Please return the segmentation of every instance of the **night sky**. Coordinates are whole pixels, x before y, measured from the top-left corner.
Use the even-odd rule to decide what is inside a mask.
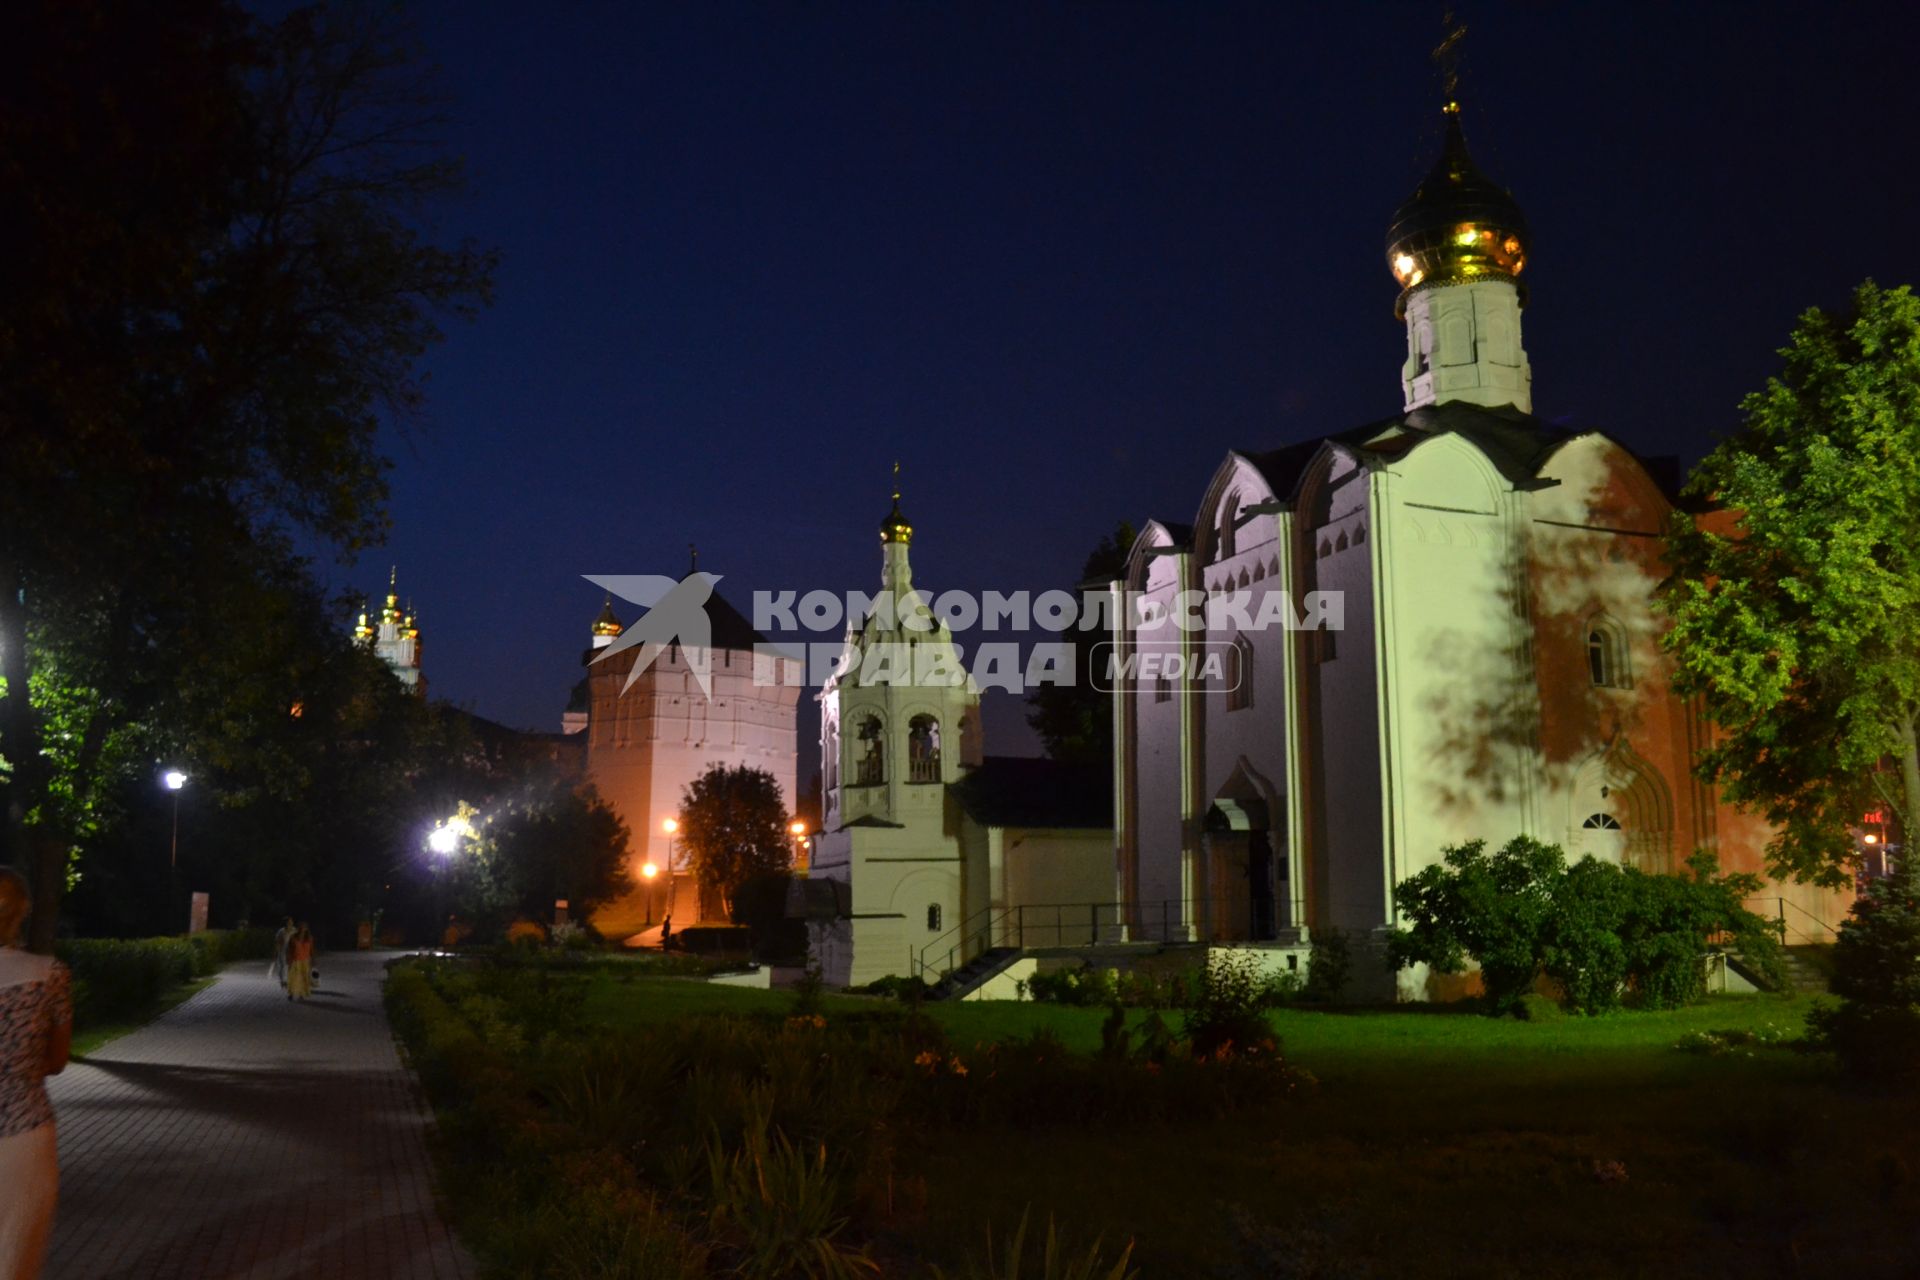
[[[1189,519],[1226,449],[1267,449],[1397,412],[1404,340],[1381,242],[1389,219],[1438,154],[1437,6],[808,5],[485,5],[446,0],[416,7],[424,52],[442,68],[472,189],[443,225],[501,248],[497,304],[432,355],[427,420],[396,441],[392,543],[330,579],[374,593],[393,561],[420,617],[433,693],[516,727],[554,730],[600,597],[581,573],[683,573],[690,541],[743,610],[755,588],[873,588],[892,460],[901,460],[919,586],[1010,590],[1071,585],[1091,545],[1120,519]],[[1609,431],[1639,452],[1697,458],[1766,375],[1799,310],[1842,301],[1858,279],[1920,280],[1911,60],[1920,24],[1903,8],[1481,6],[1468,6],[1462,89],[1468,140],[1483,171],[1512,189],[1533,227],[1525,333],[1542,417]],[[989,748],[1031,749],[1015,704],[989,710]]]

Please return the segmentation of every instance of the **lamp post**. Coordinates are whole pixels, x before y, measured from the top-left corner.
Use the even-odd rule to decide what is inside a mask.
[[[447,931],[446,888],[447,865],[450,858],[458,849],[462,836],[472,835],[472,828],[463,815],[457,814],[452,818],[437,824],[428,835],[426,843],[430,851],[435,855],[436,921],[442,932],[435,946],[445,945]]]
[[[188,775],[176,768],[165,772],[163,779],[164,785],[172,794],[173,804],[171,845],[170,850],[170,869],[177,869],[179,794],[188,780]]]
[[[675,838],[680,825],[677,818],[669,816],[662,821],[662,830],[667,835],[666,901],[662,939],[662,950],[666,947],[671,918],[676,903],[675,884],[674,851]]]
[[[646,922],[649,926],[654,923],[657,891],[654,882],[659,873],[659,867],[649,859],[641,868],[641,873],[646,885],[646,895],[647,913]]]
[[[176,910],[178,905],[178,872],[177,865],[180,793],[189,779],[187,774],[177,768],[166,770],[162,776],[163,784],[172,795],[172,822],[169,867],[169,900],[174,904],[167,910]]]
[[[794,842],[794,870],[807,870],[807,857],[805,851],[807,847],[807,826],[804,821],[796,819],[789,824],[788,831]]]

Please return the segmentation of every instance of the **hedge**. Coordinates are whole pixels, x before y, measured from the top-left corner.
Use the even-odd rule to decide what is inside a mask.
[[[80,1025],[136,1019],[146,1014],[175,986],[214,973],[233,961],[269,959],[272,948],[272,930],[258,928],[202,932],[194,935],[137,939],[69,939],[57,945],[55,954],[70,967],[74,976],[75,1020]]]

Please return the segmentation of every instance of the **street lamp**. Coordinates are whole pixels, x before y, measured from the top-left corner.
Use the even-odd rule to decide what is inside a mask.
[[[646,883],[646,901],[648,912],[646,923],[652,925],[656,905],[656,892],[653,882],[659,873],[659,867],[649,859],[641,868],[641,874]]]
[[[668,843],[666,873],[667,878],[665,920],[670,921],[675,902],[674,851],[675,838],[680,826],[677,818],[669,816],[662,821],[662,830],[666,834]],[[662,947],[664,951],[667,935],[663,929]]]
[[[173,796],[172,834],[170,854],[170,869],[177,869],[179,793],[188,781],[188,775],[177,769],[170,769],[163,774],[163,783]]]

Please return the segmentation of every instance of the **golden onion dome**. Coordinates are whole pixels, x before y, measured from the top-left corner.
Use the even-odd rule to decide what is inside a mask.
[[[1525,218],[1511,194],[1481,173],[1474,164],[1464,141],[1457,101],[1445,105],[1446,135],[1441,158],[1409,199],[1396,212],[1385,243],[1389,266],[1403,290],[1396,303],[1396,315],[1404,316],[1407,299],[1416,289],[1496,278],[1514,279],[1523,306],[1526,300],[1526,287],[1518,282],[1531,242]]]
[[[625,627],[612,609],[610,592],[606,598],[601,612],[592,625],[591,632],[592,636],[618,637]]]
[[[912,527],[900,510],[897,494],[892,508],[881,524],[880,531],[882,543],[910,543],[913,531]]]

